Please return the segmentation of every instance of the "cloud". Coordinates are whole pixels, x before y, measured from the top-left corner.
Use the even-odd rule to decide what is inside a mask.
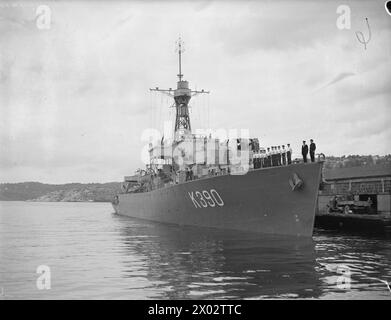
[[[338,74],[335,78],[319,89],[322,89],[332,85],[341,81],[344,80],[344,79],[355,75],[355,73],[351,72],[345,72]]]
[[[389,109],[391,78],[389,56],[391,49],[390,18],[384,12],[384,2],[364,1],[352,2],[352,30],[339,31],[335,26],[337,1],[309,3],[305,1],[220,1],[195,3],[183,1],[152,2],[80,3],[60,1],[51,4],[53,24],[51,30],[41,31],[34,27],[21,27],[13,21],[34,20],[34,4],[24,8],[1,10],[0,31],[0,181],[41,180],[50,182],[118,180],[141,166],[140,151],[144,144],[140,139],[142,131],[151,126],[161,129],[163,121],[174,116],[169,97],[150,94],[148,88],[157,86],[164,88],[175,87],[178,63],[174,48],[177,37],[181,35],[187,45],[182,62],[183,71],[192,88],[212,90],[209,97],[193,97],[190,103],[193,129],[207,127],[208,117],[212,128],[246,128],[265,145],[291,143],[296,153],[302,139],[314,138],[319,148],[327,154],[358,153],[389,153],[390,132],[386,127],[391,115]],[[370,18],[373,38],[365,51],[355,38],[354,31],[361,28],[363,13]]]

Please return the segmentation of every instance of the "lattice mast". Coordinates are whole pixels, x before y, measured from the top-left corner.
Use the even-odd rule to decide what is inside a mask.
[[[176,111],[175,128],[175,138],[182,135],[191,134],[191,125],[189,113],[189,102],[192,96],[199,94],[209,94],[209,91],[205,91],[203,90],[199,91],[190,89],[188,81],[182,80],[183,76],[181,63],[182,58],[182,54],[184,51],[184,44],[181,38],[179,38],[176,43],[176,50],[178,53],[179,71],[178,75],[177,89],[174,90],[170,88],[168,89],[161,89],[158,87],[149,89],[152,91],[158,91],[167,94],[174,99]]]

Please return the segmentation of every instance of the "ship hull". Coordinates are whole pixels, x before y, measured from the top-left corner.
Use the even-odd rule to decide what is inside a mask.
[[[250,171],[244,175],[226,175],[196,180],[144,193],[118,194],[119,202],[113,206],[117,214],[165,223],[265,233],[308,237],[312,236],[322,167],[322,163],[310,163],[260,169]],[[302,187],[293,190],[292,185],[295,174],[303,183]]]

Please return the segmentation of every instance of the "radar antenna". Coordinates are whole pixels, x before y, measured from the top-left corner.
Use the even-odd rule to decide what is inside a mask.
[[[178,52],[179,62],[179,71],[178,75],[179,81],[181,81],[183,77],[183,75],[181,71],[181,58],[182,52],[186,51],[185,50],[184,46],[184,42],[182,40],[180,36],[179,38],[176,42],[176,52]]]
[[[180,37],[176,42],[176,52],[178,52],[179,64],[179,71],[178,75],[179,80],[177,83],[177,89],[173,90],[172,88],[166,89],[161,89],[158,87],[154,88],[150,88],[150,91],[157,91],[168,95],[174,99],[175,103],[176,112],[175,129],[175,134],[180,133],[180,135],[185,134],[191,133],[191,129],[188,103],[193,96],[200,94],[209,94],[211,91],[199,90],[191,90],[189,87],[188,81],[183,80],[182,68],[181,67],[182,54],[184,51],[184,43]]]

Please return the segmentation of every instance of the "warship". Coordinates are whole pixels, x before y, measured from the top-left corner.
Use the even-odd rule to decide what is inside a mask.
[[[269,165],[254,165],[260,157],[264,159],[264,149],[259,144],[259,140],[242,137],[226,139],[206,134],[192,134],[189,109],[189,101],[194,95],[211,93],[204,90],[190,90],[188,81],[183,80],[181,57],[183,50],[181,38],[177,43],[179,66],[178,80],[176,89],[162,89],[158,87],[150,89],[168,95],[172,98],[175,111],[175,126],[172,137],[164,137],[148,145],[149,160],[144,169],[138,169],[133,176],[125,176],[121,191],[114,197],[112,204],[116,214],[159,222],[184,226],[191,226],[302,237],[311,237],[313,232],[319,186],[321,181],[322,162],[306,163],[273,166]]]

